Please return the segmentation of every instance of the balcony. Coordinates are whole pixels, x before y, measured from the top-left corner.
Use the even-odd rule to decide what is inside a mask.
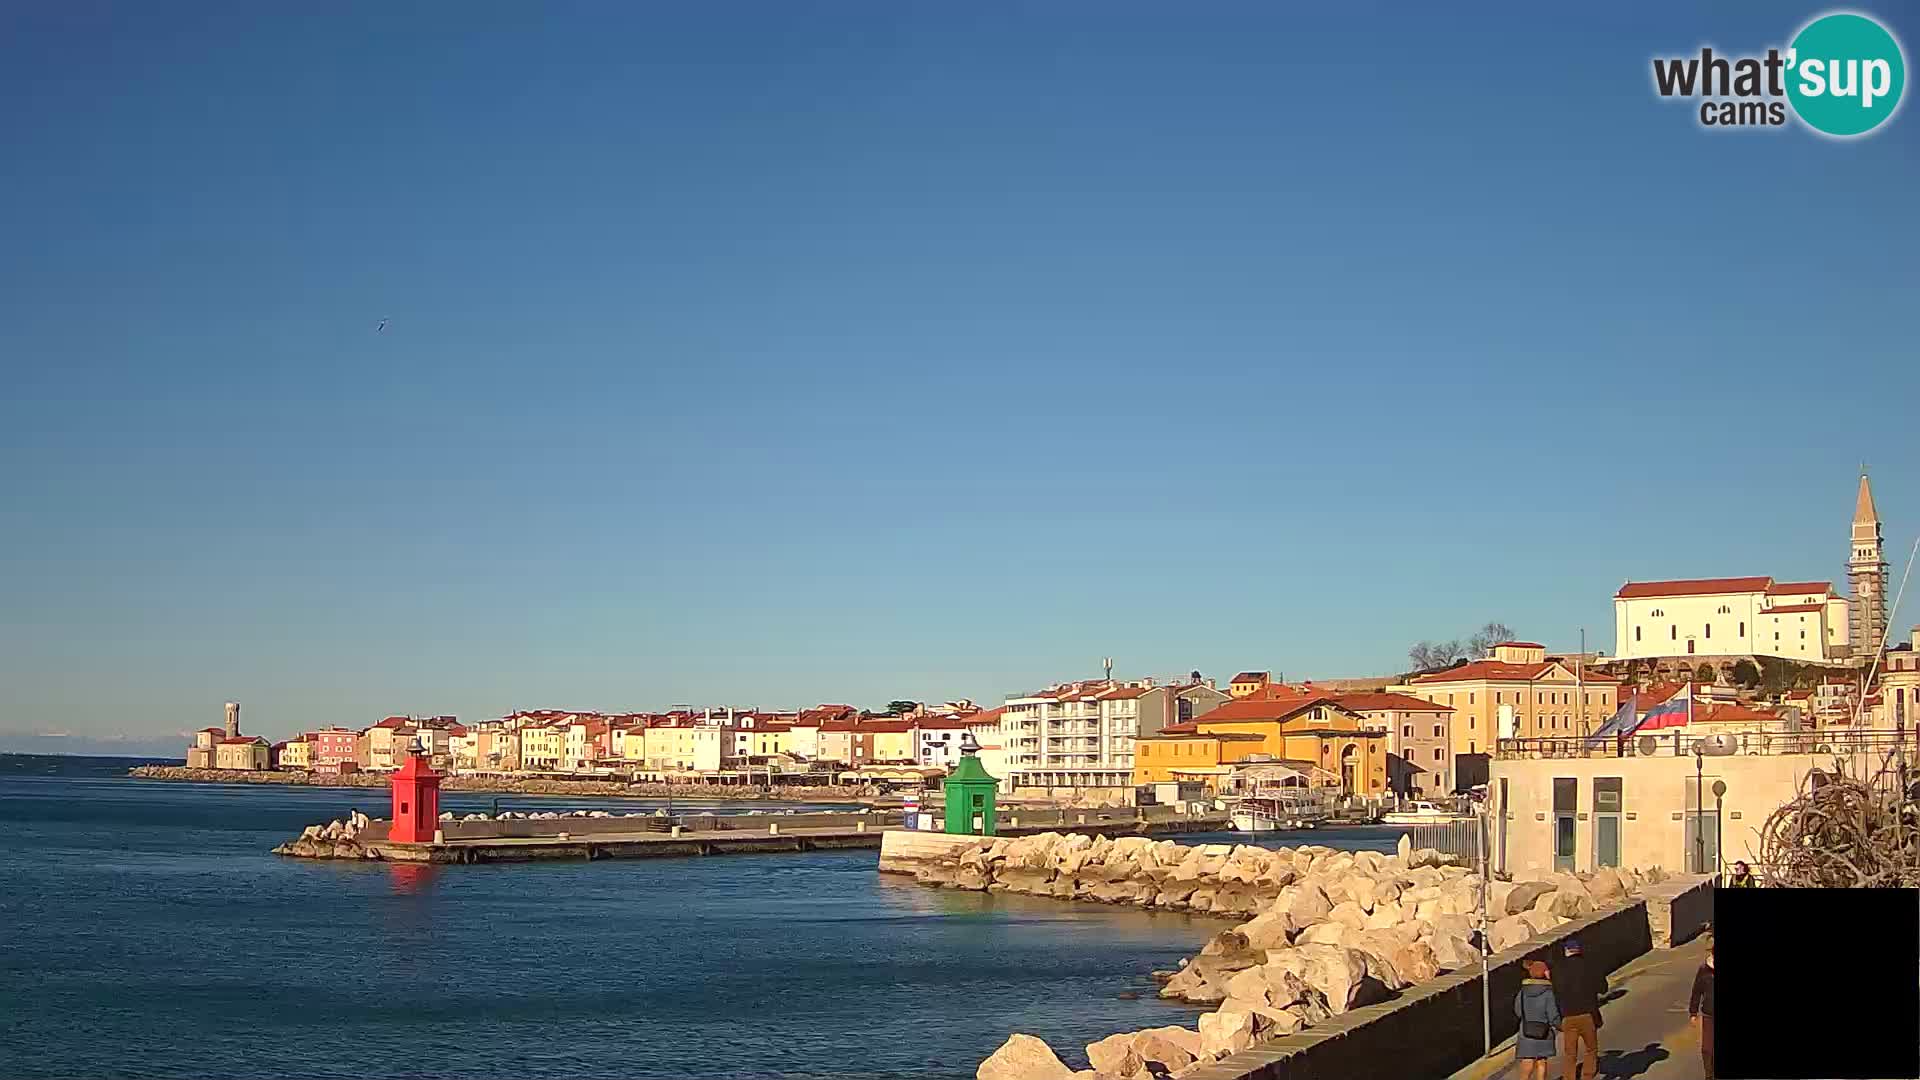
[[[1711,732],[1661,732],[1640,736],[1561,737],[1508,739],[1497,742],[1495,758],[1502,760],[1573,758],[1692,757],[1694,744]],[[1797,754],[1833,756],[1863,753],[1884,754],[1904,745],[1910,750],[1920,751],[1920,732],[1904,733],[1874,729],[1826,731],[1724,733],[1722,737],[1733,742],[1733,756],[1772,756]]]

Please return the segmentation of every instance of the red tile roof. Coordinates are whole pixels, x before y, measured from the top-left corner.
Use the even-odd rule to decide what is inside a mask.
[[[1123,687],[1111,688],[1095,696],[1102,700],[1125,700],[1136,699],[1149,692],[1151,688],[1141,687]]]
[[[968,726],[977,726],[993,724],[997,725],[1001,717],[1008,710],[1005,705],[988,710],[973,714],[965,718]]]
[[[201,732],[224,736],[225,732],[223,727],[206,727],[197,731],[196,734]]]
[[[1237,673],[1229,683],[1264,682],[1270,678],[1269,672],[1249,672]]]
[[[1616,598],[1624,599],[1673,596],[1706,595],[1765,591],[1772,583],[1772,578],[1765,576],[1707,579],[1685,579],[1644,582],[1627,582],[1616,594]]]
[[[1437,712],[1444,713],[1454,711],[1452,707],[1403,694],[1391,692],[1371,692],[1340,695],[1334,698],[1335,702],[1358,712],[1393,710],[1412,712]]]
[[[902,733],[912,730],[914,722],[906,720],[870,720],[861,720],[853,730],[865,733]]]
[[[225,745],[250,744],[266,744],[266,740],[258,736],[238,736],[234,737],[222,738],[219,742]]]
[[[1437,672],[1417,676],[1410,681],[1416,684],[1486,680],[1493,681],[1530,681],[1561,665],[1556,660],[1531,663],[1512,663],[1494,660],[1481,660]],[[1583,676],[1586,683],[1594,685],[1611,685],[1622,681],[1616,678],[1588,673]]]
[[[1493,645],[1492,648],[1512,647],[1534,649],[1545,649],[1544,645],[1538,643],[1521,641],[1505,641]]]
[[[1190,736],[1198,734],[1197,726],[1194,721],[1187,721],[1163,726],[1157,734],[1167,736]]]
[[[963,730],[972,726],[974,719],[971,715],[964,717],[924,717],[911,723],[920,730]]]
[[[1769,595],[1820,594],[1830,594],[1833,588],[1832,583],[1827,581],[1803,582],[1775,583],[1766,590]]]
[[[408,717],[402,716],[389,716],[376,724],[372,727],[392,729],[398,728],[409,723]]]
[[[1226,702],[1196,717],[1194,723],[1199,724],[1218,722],[1283,721],[1317,705],[1341,707],[1333,695],[1316,695],[1277,699],[1255,697]]]
[[[1773,614],[1807,613],[1820,611],[1824,609],[1824,604],[1813,603],[1807,604],[1775,605],[1761,612],[1762,615]]]

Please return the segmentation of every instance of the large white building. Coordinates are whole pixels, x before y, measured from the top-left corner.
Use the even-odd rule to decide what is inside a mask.
[[[1155,686],[1151,680],[1128,683],[1093,680],[1057,685],[1036,693],[1009,698],[1000,714],[998,740],[1011,788],[1132,791],[1135,739],[1158,733],[1164,726],[1195,718],[1229,699],[1229,695],[1203,682]]]
[[[1830,582],[1777,582],[1769,576],[1626,583],[1615,595],[1616,655],[1618,659],[1662,659],[1676,657],[1772,656],[1804,662],[1836,662],[1848,656],[1848,601],[1836,594]]]

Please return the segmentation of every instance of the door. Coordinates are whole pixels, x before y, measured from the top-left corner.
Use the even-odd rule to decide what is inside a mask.
[[[1574,778],[1555,778],[1553,782],[1553,836],[1554,866],[1556,871],[1571,872],[1575,869],[1577,836],[1576,823],[1578,781]]]
[[[1620,836],[1620,820],[1619,815],[1600,815],[1596,820],[1596,867],[1618,867],[1620,863],[1619,858]]]
[[[1502,777],[1498,781],[1499,793],[1497,808],[1497,857],[1496,868],[1503,873],[1507,870],[1508,799],[1508,778]]]
[[[1594,781],[1595,861],[1595,867],[1618,867],[1620,863],[1622,797],[1622,777],[1597,777]]]
[[[1684,858],[1688,873],[1703,874],[1718,872],[1720,855],[1717,817],[1711,812],[1704,813],[1688,810],[1686,820]]]

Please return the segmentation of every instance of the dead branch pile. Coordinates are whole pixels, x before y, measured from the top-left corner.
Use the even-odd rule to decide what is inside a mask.
[[[1768,884],[1783,887],[1871,888],[1920,887],[1920,822],[1916,822],[1915,805],[1897,785],[1866,783],[1850,777],[1844,759],[1830,773],[1814,772],[1802,781],[1797,797],[1773,811],[1761,831],[1761,867]]]

